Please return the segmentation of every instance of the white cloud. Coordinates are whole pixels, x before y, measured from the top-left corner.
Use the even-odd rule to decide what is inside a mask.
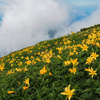
[[[59,36],[59,37],[64,35],[65,34],[70,34],[72,30],[73,31],[76,32],[80,31],[81,28],[86,28],[87,27],[94,26],[96,24],[100,24],[100,9],[97,10],[89,16],[86,17],[81,20],[77,21],[76,21],[67,27],[68,26],[63,26],[61,31],[58,32],[55,36],[55,38]],[[62,34],[61,35],[61,33],[62,33]]]
[[[100,9],[100,5],[96,5],[99,7]]]
[[[3,0],[2,3],[3,1],[2,7],[3,19],[1,23],[0,30],[0,52],[1,52],[3,56],[6,51],[6,55],[7,54],[11,52],[16,50],[21,49],[24,47],[36,44],[38,42],[49,39],[49,37],[47,33],[50,30],[58,28],[63,24],[63,22],[67,21],[69,17],[70,10],[70,6],[66,4],[66,5],[62,3],[62,5],[58,4],[60,3],[53,0],[13,0],[13,3],[12,0]]]
[[[74,12],[77,12],[77,10],[74,10]]]
[[[88,27],[93,25],[96,24],[100,24],[100,9],[99,9],[89,16],[86,17],[80,21],[75,21],[72,23],[71,23],[77,15],[75,14],[80,14],[76,9],[75,7],[68,3],[65,4],[64,0],[12,0],[1,0],[2,3],[0,8],[3,14],[3,19],[1,23],[0,30],[0,52],[2,55],[0,56],[3,56],[13,51],[15,51],[23,48],[29,46],[34,45],[39,42],[41,41],[50,39],[48,34],[48,31],[57,29],[58,31],[54,38],[56,38],[62,36],[71,32],[72,31],[74,31],[75,32],[80,30],[80,28]]]

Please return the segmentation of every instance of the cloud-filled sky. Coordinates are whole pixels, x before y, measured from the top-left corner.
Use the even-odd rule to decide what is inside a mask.
[[[75,32],[80,30],[80,28],[87,27],[97,24],[100,24],[100,0],[84,0],[84,3],[83,0],[12,0],[0,0],[0,52],[1,56],[3,56],[10,53],[11,52],[24,48],[28,46],[34,45],[39,42],[44,40],[48,40],[51,39],[48,34],[49,31],[56,30],[56,33],[54,37],[52,38],[56,38],[64,35],[69,33],[70,35],[70,31],[74,31]]]
[[[72,3],[73,5],[78,6],[93,5],[97,5],[100,4],[100,0],[66,0],[64,1],[68,1]]]

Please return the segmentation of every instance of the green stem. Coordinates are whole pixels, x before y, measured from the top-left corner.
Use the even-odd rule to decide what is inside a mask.
[[[39,100],[42,100],[38,91],[37,89],[37,95],[38,93]]]

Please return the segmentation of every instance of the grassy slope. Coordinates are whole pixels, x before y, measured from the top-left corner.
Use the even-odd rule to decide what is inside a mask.
[[[39,43],[34,46],[28,47],[18,51],[12,53],[0,59],[0,100],[65,100],[66,96],[59,94],[64,91],[65,87],[68,87],[69,84],[71,84],[71,89],[75,89],[74,94],[71,99],[72,100],[100,100],[100,83],[99,79],[100,75],[100,56],[93,60],[92,60],[90,64],[86,63],[87,58],[90,57],[91,53],[93,52],[99,55],[100,55],[100,44],[99,46],[100,40],[100,25],[96,25],[93,27],[88,28],[84,29],[81,29],[81,31],[73,34],[71,35],[63,36],[56,39],[51,40],[43,41]],[[92,79],[90,74],[89,76],[89,72],[85,71],[85,68],[90,68],[93,67],[93,70],[96,70],[97,75],[94,75]],[[75,59],[77,58],[78,65],[73,65],[72,63],[65,65],[66,60],[67,61],[71,61],[71,59]],[[22,90],[25,85],[24,81],[28,78],[29,78],[29,82],[30,86],[26,90]],[[46,67],[47,73],[46,73],[42,75],[41,76],[40,71],[45,65]],[[74,67],[73,66],[77,69],[75,74],[70,72],[69,69]],[[88,47],[87,51],[82,49],[78,44],[79,44],[83,47],[84,44],[88,46]],[[12,91],[15,90],[15,92],[11,94],[8,94],[8,91]],[[75,54],[71,55],[70,56],[70,51]],[[87,41],[87,39],[90,40],[90,43],[85,41]],[[91,38],[89,38],[90,33],[91,34]],[[27,71],[24,71],[26,67]],[[53,75],[49,75],[50,72]],[[60,48],[62,50],[57,50]],[[74,53],[74,49],[76,49]],[[28,86],[27,83],[26,86]]]

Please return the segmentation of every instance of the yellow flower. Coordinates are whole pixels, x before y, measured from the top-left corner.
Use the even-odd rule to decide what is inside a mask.
[[[62,44],[62,42],[59,43]]]
[[[25,58],[23,57],[22,55],[21,59]]]
[[[46,59],[47,57],[46,53],[44,56],[43,54],[43,59]]]
[[[24,70],[24,72],[29,70],[25,67]]]
[[[47,46],[51,46],[49,43]]]
[[[38,56],[36,59],[37,60],[40,62],[41,61]]]
[[[89,75],[92,75],[92,79],[94,75],[97,75],[97,73],[94,73],[98,70],[93,71],[93,70],[92,66],[90,70],[90,67],[89,69],[85,69],[85,70],[90,72]]]
[[[13,64],[11,64],[11,67],[13,67]]]
[[[9,74],[13,74],[14,73],[14,69],[13,71],[11,70],[10,70],[7,72],[7,76]]]
[[[63,49],[64,48],[60,47],[55,49],[59,50],[59,53],[61,53]]]
[[[93,51],[91,54],[92,58],[96,60],[96,57],[100,56],[95,53],[97,52],[94,53]]]
[[[76,55],[78,55],[78,52],[76,52]]]
[[[12,54],[12,56],[13,58],[15,54]]]
[[[29,60],[29,57],[24,58],[28,60]]]
[[[75,42],[75,40],[72,41]]]
[[[24,86],[23,89],[24,90],[28,89],[29,87]]]
[[[58,58],[63,59],[59,56],[61,55],[57,55]]]
[[[67,42],[64,42],[65,45],[67,45]]]
[[[96,42],[96,46],[99,47],[100,47],[100,46],[99,42]]]
[[[42,75],[46,73],[47,71],[45,67],[44,65],[44,67],[41,71],[40,69],[40,74]]]
[[[77,58],[73,60],[71,58],[70,61],[72,62],[73,66],[77,65],[78,64],[77,59]]]
[[[92,35],[88,35],[88,39],[92,39]]]
[[[15,57],[18,58],[18,57],[19,56]]]
[[[14,69],[17,71],[23,71],[21,70],[23,69],[19,68]]]
[[[69,86],[65,88],[65,92],[61,92],[62,95],[68,95],[66,98],[66,100],[67,100],[67,98],[70,100],[72,96],[74,91],[76,90],[74,89],[70,90],[70,84]]]
[[[25,78],[25,81],[22,81],[29,86],[30,86],[29,83],[29,78],[27,78],[26,80]]]
[[[50,63],[51,61],[48,57],[46,60],[47,63]]]
[[[72,41],[68,40],[67,41],[68,44],[72,43]]]
[[[84,50],[88,51],[87,48],[88,50],[88,46],[84,44],[83,43],[82,51],[86,51]]]
[[[71,34],[73,34],[75,33],[71,31]]]
[[[16,91],[8,91],[8,94],[14,93]]]
[[[5,65],[5,63],[1,63],[1,66],[4,67]]]
[[[34,57],[32,56],[30,57],[34,59]]]
[[[62,51],[59,51],[59,54],[62,54]]]
[[[0,66],[0,70],[3,71],[4,71],[5,67],[4,69],[5,63],[1,63]]]
[[[0,70],[3,71],[4,71],[5,68],[4,67],[0,65]]]
[[[69,57],[70,56],[74,55],[74,53],[70,51],[69,53]]]
[[[82,46],[83,45],[79,44],[76,46],[82,48]]]
[[[31,63],[31,61],[29,60],[26,62],[24,62],[28,65],[32,64]]]
[[[87,34],[84,34],[84,36],[87,36]]]
[[[82,40],[82,44],[84,44],[86,40],[84,40],[86,39]]]
[[[76,72],[76,68],[73,67],[73,69],[70,68],[69,70],[70,72],[75,74]]]
[[[70,68],[69,70],[72,74],[73,71],[74,70]]]
[[[71,65],[71,61],[64,61],[65,66],[69,65],[70,63]]]
[[[14,62],[15,60],[16,59],[12,59],[9,63],[10,64]]]
[[[93,58],[91,56],[86,59],[86,64],[90,64],[92,62]]]
[[[88,70],[86,67],[85,70],[86,71],[90,72],[91,71],[89,67]]]
[[[86,42],[87,46],[88,45],[91,43],[90,39],[87,39]]]
[[[36,63],[36,61],[32,60],[32,65],[35,65]]]
[[[18,65],[21,66],[22,64],[22,62],[19,62]]]
[[[91,66],[91,70],[89,74],[90,75],[92,75],[92,79],[94,75],[97,75],[97,73],[94,73],[98,70],[93,71],[93,68]]]
[[[98,36],[96,34],[92,34],[93,39],[94,39]]]
[[[49,71],[49,75],[52,76],[52,75]]]

